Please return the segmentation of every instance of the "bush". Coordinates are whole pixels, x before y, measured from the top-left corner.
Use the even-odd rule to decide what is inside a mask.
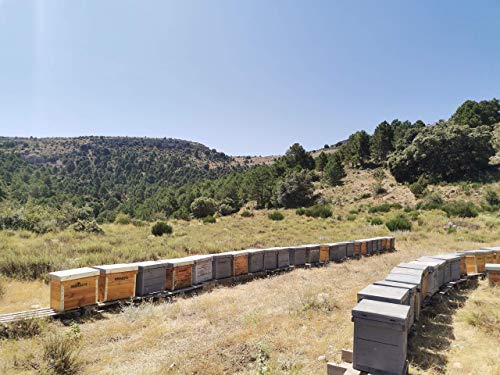
[[[389,203],[385,203],[378,206],[374,206],[369,208],[369,213],[389,212],[392,209],[401,209],[402,207],[402,205],[398,203],[391,204]]]
[[[79,232],[93,233],[102,234],[104,233],[103,229],[99,226],[95,220],[78,220],[78,221],[70,226],[70,229]]]
[[[280,212],[278,211],[274,211],[270,213],[269,212],[268,217],[269,219],[275,221],[279,221],[284,219],[284,215]]]
[[[332,211],[328,206],[324,205],[315,205],[305,210],[305,215],[309,217],[313,217],[317,218],[319,217],[323,218],[327,218],[332,216]]]
[[[213,216],[210,215],[205,217],[202,220],[202,222],[205,224],[211,224],[216,223],[216,218]]]
[[[48,374],[59,374],[72,375],[80,373],[83,368],[83,364],[79,358],[79,340],[71,335],[65,335],[55,334],[44,341],[44,352],[43,357],[47,363]]]
[[[415,197],[420,198],[424,196],[427,190],[427,185],[428,187],[429,182],[424,176],[420,176],[417,181],[411,184],[410,184],[409,188],[412,193],[413,193]]]
[[[447,214],[448,216],[469,217],[478,217],[478,208],[471,202],[467,202],[462,200],[458,200],[460,201],[453,202],[446,205],[442,208]]]
[[[131,223],[131,219],[129,215],[123,213],[119,213],[116,217],[114,223],[117,224],[126,225]]]
[[[199,197],[192,202],[190,206],[191,211],[196,218],[203,218],[207,216],[211,216],[214,215],[218,207],[217,203],[214,199],[205,197]]]
[[[371,225],[382,225],[383,223],[383,222],[382,218],[378,217],[373,217],[369,219],[370,226]]]
[[[404,214],[400,214],[386,222],[386,225],[388,229],[392,232],[397,231],[411,231],[412,225],[410,221],[408,219]]]
[[[352,221],[356,220],[357,216],[356,214],[348,214],[346,217],[346,218],[348,221]]]
[[[358,200],[367,199],[365,198],[370,198],[371,196],[371,194],[369,193],[363,193],[358,199]]]
[[[411,221],[416,221],[418,218],[420,214],[420,212],[418,211],[413,211],[415,210],[408,212],[408,215]]]
[[[437,209],[441,209],[441,208],[443,204],[443,200],[440,194],[436,192],[437,193],[431,193],[426,195],[422,200],[422,201],[417,204],[417,208],[419,209],[428,210]]]
[[[485,200],[487,204],[494,207],[500,205],[500,200],[496,192],[497,191],[495,191],[491,189],[487,189],[485,193]]]
[[[225,216],[230,215],[235,212],[234,208],[231,205],[224,203],[219,206],[219,212],[221,216]]]
[[[308,171],[304,170],[300,171],[292,171],[286,174],[278,183],[276,190],[276,200],[279,205],[288,208],[300,207],[309,204],[312,199],[314,188],[311,177]]]
[[[304,208],[298,208],[295,212],[297,215],[302,216],[306,213],[306,209]]]
[[[241,216],[245,218],[252,217],[255,215],[250,211],[249,210],[245,210],[241,212]]]
[[[383,186],[381,182],[374,182],[376,183],[372,184],[372,192],[373,196],[382,195],[380,194],[385,194],[387,191]]]
[[[14,339],[31,338],[39,335],[43,333],[47,325],[47,321],[44,319],[25,319],[19,321],[4,325],[0,325],[0,339]]]
[[[173,228],[165,222],[161,221],[157,222],[153,226],[151,231],[154,236],[161,236],[164,234],[172,234],[173,232]]]

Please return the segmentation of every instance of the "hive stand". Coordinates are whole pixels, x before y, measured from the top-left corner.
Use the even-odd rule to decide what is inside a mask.
[[[327,362],[327,375],[370,375],[370,373],[353,369],[352,365],[353,359],[353,352],[350,350],[342,349],[341,354],[341,363],[337,364],[333,362]],[[406,363],[406,374],[408,371],[408,360]]]

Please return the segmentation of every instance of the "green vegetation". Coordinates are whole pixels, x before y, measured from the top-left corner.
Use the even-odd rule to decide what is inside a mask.
[[[307,217],[311,217],[318,218],[318,217],[323,218],[327,218],[332,216],[333,214],[332,210],[327,205],[323,205],[320,204],[307,208],[304,212]]]
[[[369,221],[370,225],[383,225],[384,223],[382,219],[383,218],[377,217],[371,217],[373,218],[369,218]]]
[[[273,211],[269,213],[268,216],[269,219],[275,221],[280,221],[284,219],[284,215],[281,212],[277,211]]]
[[[210,215],[207,216],[202,219],[202,222],[205,224],[211,224],[216,223],[216,218],[214,216]]]
[[[412,224],[404,214],[399,214],[394,217],[386,222],[386,225],[388,229],[392,232],[397,231],[411,231],[412,227]]]
[[[330,158],[329,156],[328,161],[324,169],[324,173],[323,178],[328,184],[334,186],[342,184],[342,180],[346,175],[341,155],[339,153],[335,153]]]
[[[442,209],[446,212],[448,216],[469,217],[478,217],[478,208],[472,202],[468,202],[463,200],[458,201],[449,203],[443,206]]]
[[[192,202],[190,206],[192,214],[197,218],[202,218],[214,215],[217,210],[217,203],[214,199],[205,197],[199,197]]]
[[[383,213],[391,211],[391,209],[400,209],[402,208],[401,204],[397,203],[389,204],[391,203],[386,203],[376,206],[370,207],[368,211],[370,213]]]
[[[169,225],[166,223],[162,221],[156,223],[152,226],[151,233],[155,236],[161,236],[164,234],[172,234],[173,232],[173,228]]]
[[[241,212],[241,216],[245,218],[253,217],[254,216],[252,212],[248,210],[244,210]]]

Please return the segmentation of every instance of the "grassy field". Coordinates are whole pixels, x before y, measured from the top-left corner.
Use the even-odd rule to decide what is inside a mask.
[[[480,213],[479,217],[464,219],[448,218],[442,210],[422,211],[414,217],[412,232],[395,232],[397,252],[309,270],[303,269],[233,287],[222,287],[196,297],[178,300],[173,304],[150,304],[124,308],[122,313],[105,313],[99,317],[70,326],[55,322],[17,326],[9,331],[0,331],[0,374],[57,373],[63,364],[87,374],[110,374],[117,373],[150,374],[177,373],[183,374],[258,373],[325,374],[327,360],[339,361],[340,349],[352,347],[352,325],[349,314],[356,301],[356,292],[371,282],[382,279],[394,265],[420,256],[498,244],[500,237],[500,219],[497,213]],[[255,217],[244,218],[239,215],[219,218],[215,224],[202,224],[198,221],[173,221],[174,235],[158,237],[150,236],[150,226],[104,224],[105,235],[75,233],[68,231],[38,235],[27,232],[0,231],[0,313],[47,306],[50,297],[45,275],[48,271],[83,266],[175,257],[198,253],[211,253],[237,249],[335,241],[391,234],[385,225],[369,225],[368,220],[376,216],[386,221],[404,210],[396,210],[386,213],[369,213],[366,207],[386,202],[413,205],[415,200],[399,185],[387,184],[388,193],[380,197],[358,199],[371,187],[366,182],[354,186],[355,179],[335,192],[334,216],[325,220],[296,215],[293,210],[284,210],[285,220],[273,222],[267,218],[268,211],[255,211]],[[489,288],[482,282],[479,287],[463,291],[447,303],[427,315],[418,329],[420,340],[411,340],[410,351],[412,374],[499,374],[500,367],[493,359],[499,356],[498,341],[500,326],[498,290]],[[442,193],[460,197],[460,187]],[[481,195],[473,192],[471,196],[479,203]]]

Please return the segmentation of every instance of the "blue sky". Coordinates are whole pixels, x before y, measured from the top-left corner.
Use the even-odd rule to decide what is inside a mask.
[[[379,122],[396,118],[432,122],[448,117],[460,103],[469,98],[479,100],[500,96],[500,1],[342,1],[186,0],[172,1],[106,0],[0,0],[0,136],[39,136],[119,135],[180,138],[197,141],[232,155],[280,154],[292,143],[299,142],[310,150],[342,140],[356,130],[364,129],[371,132]]]

